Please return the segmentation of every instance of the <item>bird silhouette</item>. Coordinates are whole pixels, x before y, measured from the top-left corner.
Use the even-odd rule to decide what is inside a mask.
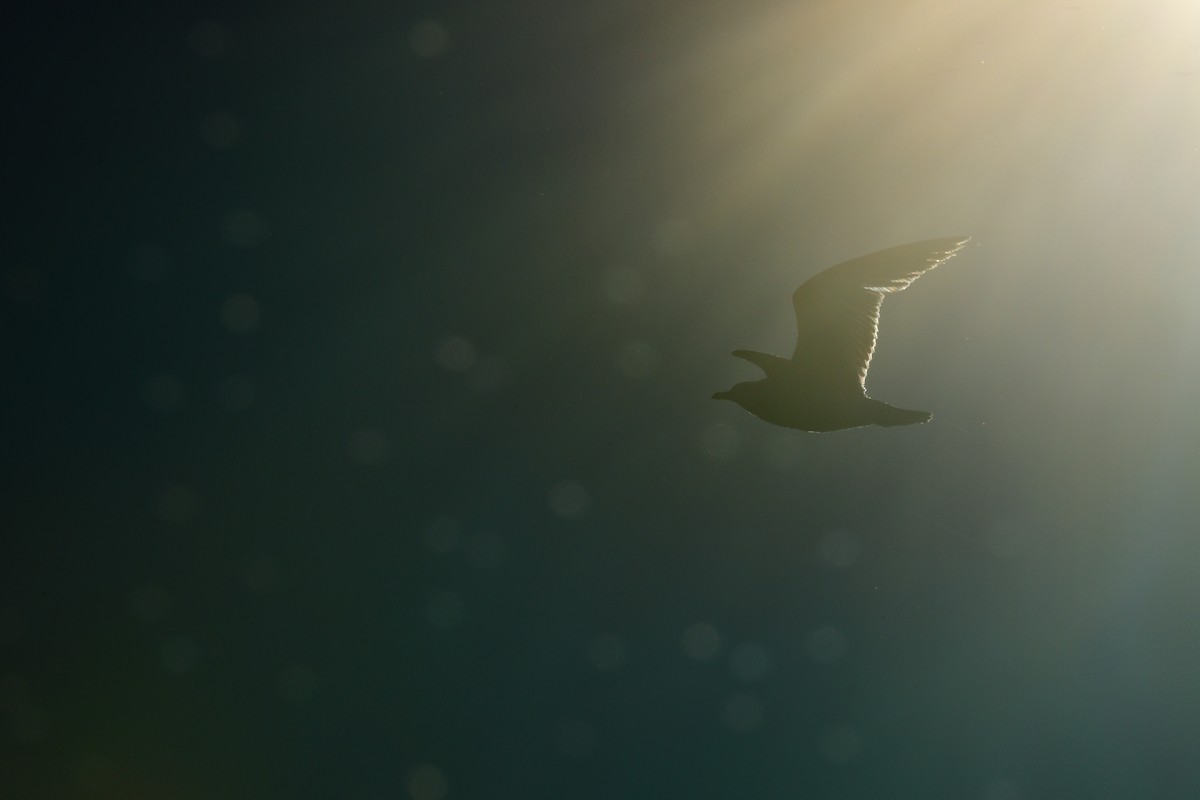
[[[734,385],[730,390],[713,394],[713,399],[729,399],[759,418],[776,425],[812,432],[825,432],[872,425],[891,426],[925,423],[932,418],[931,412],[901,409],[869,397],[864,385],[878,337],[879,312],[885,296],[905,289],[917,278],[948,260],[970,240],[967,236],[922,241],[893,247],[829,267],[801,285],[792,295],[797,324],[797,343],[791,359],[749,350],[736,350],[731,354],[761,367],[767,378]]]

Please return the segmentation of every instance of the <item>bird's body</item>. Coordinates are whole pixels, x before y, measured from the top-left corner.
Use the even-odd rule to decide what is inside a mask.
[[[874,424],[888,426],[922,423],[933,417],[929,412],[900,409],[867,396],[864,384],[877,339],[879,311],[885,294],[901,291],[925,272],[951,258],[967,241],[966,236],[925,241],[895,247],[839,264],[822,272],[800,286],[792,296],[798,327],[797,345],[790,359],[754,351],[738,350],[732,354],[758,365],[766,375],[765,379],[737,384],[728,391],[714,394],[713,399],[729,399],[771,424],[813,432],[825,432]]]
[[[737,384],[729,391],[715,394],[713,399],[730,399],[765,421],[780,426],[814,432],[827,432],[875,424],[887,426],[921,423],[928,421],[933,416],[929,412],[900,409],[867,396],[862,392],[814,392],[811,384],[803,380],[791,381],[764,379],[756,381]]]

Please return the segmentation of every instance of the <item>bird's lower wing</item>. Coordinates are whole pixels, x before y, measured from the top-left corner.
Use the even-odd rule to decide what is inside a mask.
[[[794,369],[794,362],[776,355],[747,350],[734,350],[731,355],[747,361],[759,367],[769,377],[777,376],[790,371]]]

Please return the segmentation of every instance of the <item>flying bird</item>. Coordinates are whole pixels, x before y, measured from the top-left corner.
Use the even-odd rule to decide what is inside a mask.
[[[730,390],[713,394],[713,399],[729,399],[760,418],[775,425],[813,432],[825,432],[871,425],[892,426],[925,423],[933,417],[930,412],[897,408],[867,395],[865,382],[878,337],[879,312],[885,296],[905,289],[917,278],[948,260],[968,242],[970,237],[953,237],[923,241],[894,247],[832,266],[802,284],[792,296],[797,323],[797,343],[791,359],[755,351],[737,350],[731,354],[758,366],[766,375],[765,379],[735,384]]]

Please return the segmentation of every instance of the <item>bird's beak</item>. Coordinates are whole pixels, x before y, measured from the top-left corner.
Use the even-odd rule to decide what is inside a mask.
[[[713,394],[711,399],[718,400],[727,399],[729,395],[728,392],[718,392]]]

